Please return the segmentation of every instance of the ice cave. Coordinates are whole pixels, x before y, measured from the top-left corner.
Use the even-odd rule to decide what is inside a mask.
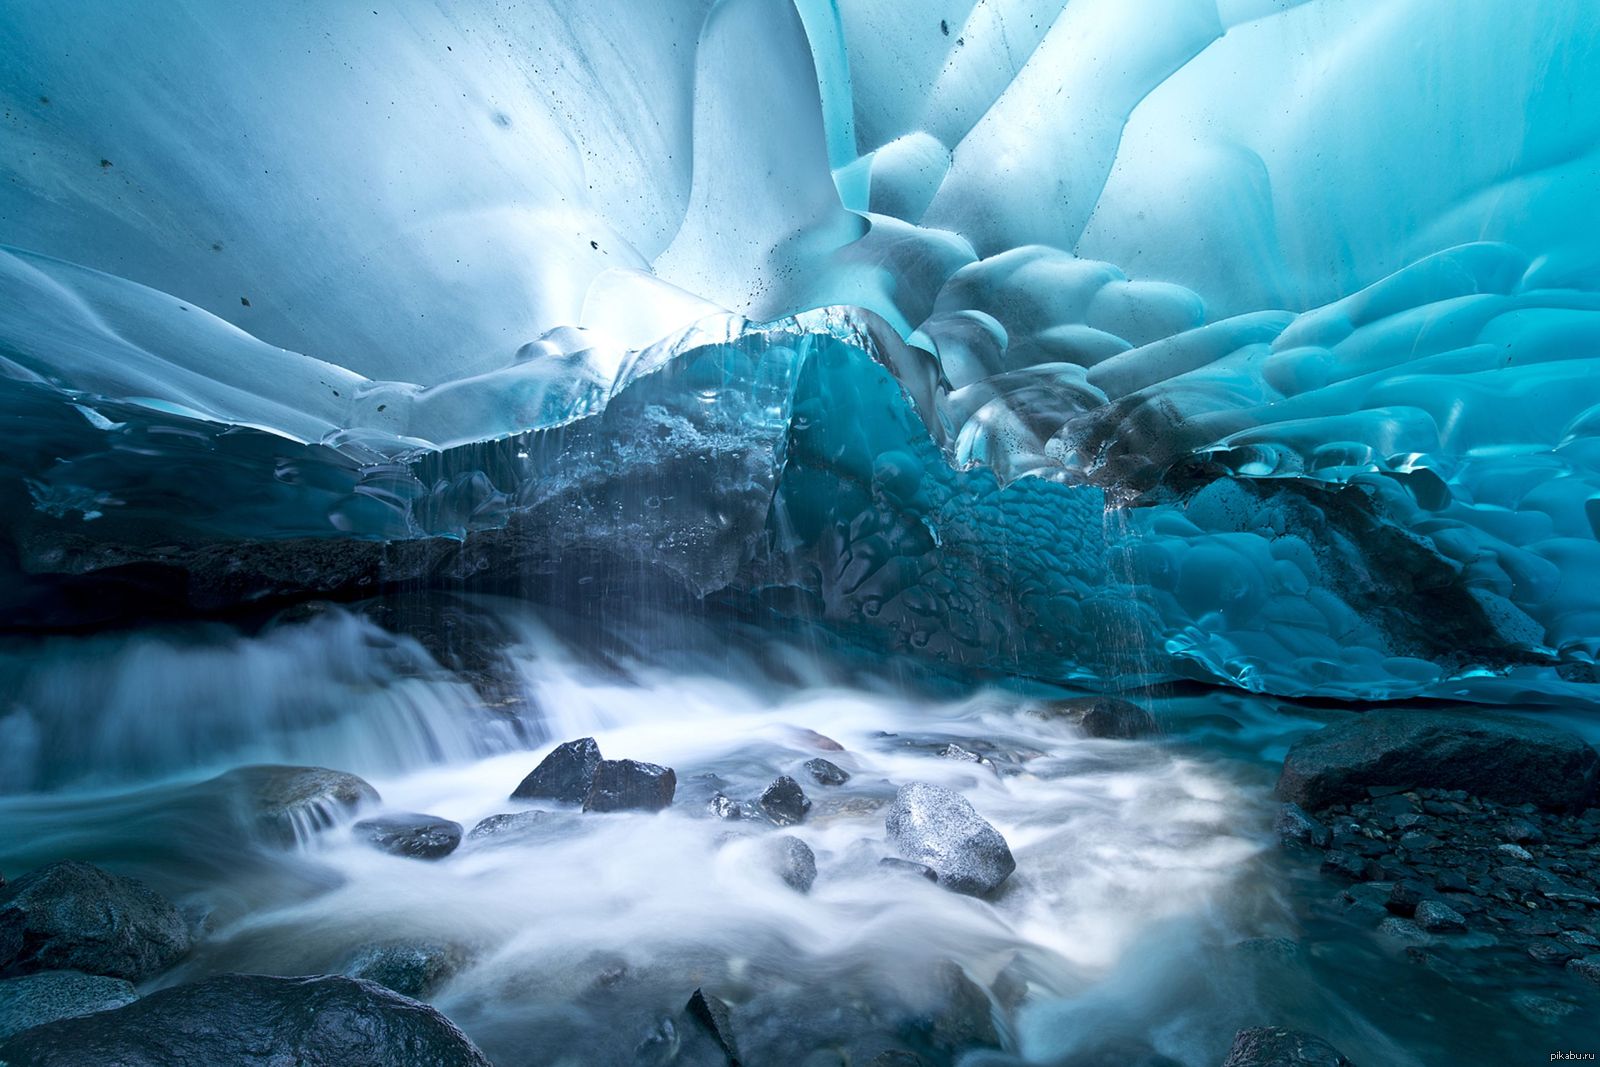
[[[1506,1067],[1600,1057],[1600,7],[1589,0],[486,0],[2,0],[0,32],[0,1067]]]

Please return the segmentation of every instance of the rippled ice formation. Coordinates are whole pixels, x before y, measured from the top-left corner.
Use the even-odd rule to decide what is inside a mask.
[[[1116,0],[900,3],[755,0],[640,5],[550,2],[507,14],[417,3],[347,12],[290,3],[270,12],[17,4],[0,13],[8,48],[0,193],[0,402],[6,414],[4,599],[15,625],[74,624],[162,601],[210,610],[260,598],[436,580],[569,587],[660,581],[724,608],[827,626],[864,645],[909,650],[965,668],[1099,681],[1182,673],[1269,691],[1378,696],[1450,691],[1454,678],[1496,670],[1537,685],[1588,677],[1600,632],[1598,585],[1600,262],[1595,256],[1600,23],[1584,5],[1165,0],[1137,13]]]

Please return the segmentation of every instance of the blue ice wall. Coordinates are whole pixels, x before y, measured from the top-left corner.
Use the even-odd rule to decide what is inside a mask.
[[[1435,690],[1466,674],[1585,678],[1600,644],[1600,171],[1600,19],[1586,3],[1027,0],[912,4],[768,0],[649,4],[544,2],[508,10],[412,2],[377,9],[29,3],[0,10],[6,133],[0,155],[0,394],[16,443],[0,469],[11,603],[39,605],[56,580],[118,579],[134,568],[213,574],[195,562],[270,544],[515,544],[511,569],[556,572],[619,560],[664,571],[699,598],[800,619],[972,668],[1099,681],[1182,674],[1275,691],[1380,696]],[[310,566],[274,570],[273,595],[330,584]],[[193,596],[205,607],[263,594],[243,580]]]

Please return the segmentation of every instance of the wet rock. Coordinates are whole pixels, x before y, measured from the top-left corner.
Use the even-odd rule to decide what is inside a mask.
[[[1409,879],[1397,883],[1393,886],[1385,903],[1386,910],[1394,914],[1408,918],[1413,916],[1422,902],[1427,891],[1427,887],[1418,882]]]
[[[1516,844],[1507,843],[1497,846],[1497,851],[1502,854],[1522,863],[1531,863],[1535,857],[1525,849]]]
[[[380,803],[379,792],[357,775],[321,767],[278,765],[259,765],[236,768],[218,777],[214,782],[225,789],[240,808],[241,821],[275,844],[288,848],[322,831],[350,820],[361,807]]]
[[[1325,1041],[1313,1035],[1277,1027],[1253,1027],[1238,1031],[1222,1067],[1355,1067],[1350,1061]]]
[[[360,948],[344,971],[351,977],[372,981],[406,997],[419,998],[430,996],[441,984],[460,970],[467,961],[466,951],[459,946],[442,942],[423,941],[419,942],[394,941],[368,945]]]
[[[837,786],[842,785],[850,779],[849,773],[827,759],[818,757],[806,761],[804,767],[814,781],[823,786]]]
[[[1313,818],[1297,804],[1287,803],[1281,807],[1273,827],[1281,842],[1297,842],[1316,848],[1326,848],[1332,839],[1331,831],[1324,825]]]
[[[1600,986],[1600,953],[1580,958],[1575,958],[1566,962],[1566,970],[1594,985]]]
[[[523,780],[510,796],[515,799],[550,799],[573,804],[582,804],[589,792],[595,773],[602,760],[598,745],[591,736],[560,744],[540,762]]]
[[[488,844],[504,844],[544,837],[554,836],[572,818],[555,812],[536,810],[496,814],[481,819],[467,835],[467,841]]]
[[[47,970],[72,970],[138,981],[164,971],[190,950],[189,928],[171,902],[137,880],[118,876],[83,862],[58,862],[28,873],[0,892],[0,945],[7,949],[9,958],[0,961],[0,974],[18,975]]]
[[[1042,710],[1045,717],[1064,719],[1074,724],[1087,735],[1094,738],[1131,740],[1155,734],[1159,729],[1155,719],[1147,710],[1127,700],[1110,695],[1054,702]]]
[[[958,893],[979,896],[995,893],[1015,869],[1015,861],[1005,840],[959,793],[930,783],[912,782],[900,787],[884,821],[890,841],[902,857],[931,867],[938,874],[939,884]]]
[[[1277,788],[1278,796],[1314,812],[1335,803],[1361,801],[1373,785],[1457,790],[1504,803],[1532,803],[1549,810],[1583,809],[1593,800],[1600,771],[1600,756],[1576,734],[1536,721],[1473,711],[1454,713],[1385,710],[1372,711],[1325,728],[1298,741],[1290,748]]]
[[[785,834],[772,839],[768,843],[775,868],[785,883],[800,893],[807,893],[815,882],[817,871],[815,856],[811,848],[797,837]]]
[[[583,801],[583,810],[587,812],[609,812],[629,810],[658,812],[671,804],[676,788],[676,776],[673,769],[654,764],[624,759],[620,760],[603,760],[597,765],[590,788]]]
[[[724,1001],[697,988],[691,996],[686,1006],[686,1012],[711,1038],[726,1057],[730,1067],[740,1067],[738,1048],[732,1025],[731,1011]]]
[[[1466,920],[1461,914],[1443,903],[1431,900],[1424,900],[1415,907],[1414,920],[1423,930],[1434,933],[1464,931],[1467,927]]]
[[[914,1053],[902,1050],[886,1050],[877,1054],[868,1062],[867,1067],[924,1067],[924,1061]]]
[[[1429,945],[1434,939],[1416,923],[1411,920],[1390,916],[1381,921],[1378,926],[1379,932],[1397,941],[1415,945]]]
[[[231,1067],[275,1067],[292,1062],[300,1067],[489,1067],[489,1062],[453,1024],[437,1011],[370,982],[335,976],[285,978],[255,975],[221,975],[198,983],[160,990],[122,1008],[35,1027],[0,1043],[0,1061],[32,1067],[82,1067],[87,1064],[115,1064],[119,1067],[172,1067],[176,1065],[227,1065]]]
[[[758,805],[763,812],[778,825],[791,825],[802,821],[811,808],[811,802],[805,795],[798,782],[790,776],[785,775],[777,778],[760,796]]]
[[[1549,940],[1538,940],[1528,947],[1528,956],[1539,963],[1554,966],[1564,966],[1568,961],[1579,958],[1579,954],[1571,948],[1558,942]]]
[[[730,821],[742,819],[744,813],[741,804],[719,791],[707,803],[707,810],[713,817]]]
[[[1367,878],[1366,861],[1358,856],[1344,850],[1330,850],[1324,854],[1320,869],[1325,873],[1334,874],[1354,880],[1361,880]]]
[[[352,829],[356,836],[379,850],[398,856],[428,860],[440,859],[456,850],[462,840],[463,827],[459,824],[436,816],[414,813],[404,813],[365,819],[357,822]]]
[[[0,981],[0,1040],[29,1028],[58,1020],[121,1007],[138,999],[133,985],[124,979],[86,974],[76,971],[43,971],[34,974]]]
[[[898,874],[906,874],[922,878],[935,884],[938,880],[938,874],[933,868],[925,864],[894,857],[883,857],[878,861],[880,868]]]
[[[953,1054],[972,1048],[997,1047],[1000,1043],[993,1019],[991,1002],[986,992],[955,963],[947,960],[938,965],[935,976],[937,998],[930,1011],[911,1020],[909,1030],[937,1052]]]

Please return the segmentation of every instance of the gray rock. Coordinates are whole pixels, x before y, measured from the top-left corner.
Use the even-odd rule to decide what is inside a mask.
[[[654,764],[625,759],[621,760],[602,760],[596,768],[590,788],[583,802],[583,810],[587,812],[608,812],[628,810],[659,811],[671,805],[676,788],[676,776],[673,769]]]
[[[1600,986],[1600,953],[1580,958],[1571,959],[1566,964],[1566,969],[1575,975],[1593,984]]]
[[[784,775],[776,779],[760,796],[758,804],[762,811],[778,825],[790,825],[802,821],[811,808],[811,802],[805,795],[798,782],[790,776]]]
[[[943,1054],[953,1055],[972,1048],[999,1047],[1000,1041],[993,1019],[993,1008],[988,995],[958,964],[947,960],[939,964],[935,973],[937,998],[931,1010],[909,1021],[910,1029],[929,1045]]]
[[[165,970],[190,950],[191,940],[188,927],[172,903],[137,880],[114,875],[91,865],[77,862],[58,862],[28,873],[0,892],[0,946],[7,946],[10,958],[0,961],[0,972],[14,976],[46,970],[74,970],[138,981]]]
[[[1372,711],[1325,728],[1298,741],[1290,748],[1277,788],[1279,798],[1315,811],[1335,803],[1364,800],[1369,786],[1385,786],[1461,790],[1485,799],[1515,804],[1530,802],[1551,810],[1583,809],[1593,799],[1600,774],[1600,755],[1575,734],[1541,722],[1474,711],[1456,714],[1407,710]]]
[[[1274,824],[1274,829],[1282,842],[1297,842],[1317,848],[1326,848],[1331,840],[1331,831],[1324,825],[1313,818],[1297,804],[1287,803],[1282,806]]]
[[[121,1007],[138,999],[133,985],[124,979],[86,974],[76,971],[44,971],[25,976],[0,981],[0,1040],[29,1028],[58,1020]]]
[[[428,860],[440,859],[456,850],[461,841],[463,830],[461,824],[435,816],[416,813],[403,813],[361,820],[352,827],[356,835],[374,847],[397,856]]]
[[[804,767],[815,782],[824,786],[838,786],[847,782],[851,776],[844,770],[829,760],[818,757],[806,761]]]
[[[527,775],[510,796],[517,799],[544,798],[580,805],[588,795],[596,770],[603,760],[596,741],[590,736],[560,744],[540,762],[532,772]]]
[[[807,893],[814,883],[817,873],[815,857],[811,848],[797,837],[785,834],[774,838],[769,845],[774,855],[775,867],[785,883],[800,893]]]
[[[707,803],[707,812],[717,818],[731,821],[741,819],[743,815],[743,810],[740,804],[719,791]]]
[[[392,941],[367,945],[359,949],[344,970],[351,977],[372,981],[406,997],[421,998],[429,996],[446,980],[458,972],[468,960],[465,950],[455,944],[427,941],[418,942]]]
[[[374,983],[337,976],[286,978],[255,975],[221,975],[198,983],[160,990],[119,1009],[41,1025],[0,1042],[0,1062],[29,1067],[83,1067],[88,1064],[115,1064],[119,1067],[277,1067],[292,1063],[299,1067],[489,1067],[489,1061],[451,1022],[433,1008],[401,996]]]
[[[321,767],[281,765],[256,765],[236,768],[213,780],[229,792],[240,809],[241,820],[271,842],[286,848],[308,840],[315,834],[350,820],[361,807],[380,803],[379,792],[357,775]]]
[[[703,1028],[725,1055],[730,1067],[740,1067],[738,1048],[732,1025],[731,1011],[724,1001],[697,988],[686,1005],[687,1014]]]
[[[1416,906],[1414,917],[1416,922],[1423,930],[1436,933],[1461,931],[1466,929],[1466,920],[1460,913],[1440,902],[1431,900],[1424,900]]]
[[[1015,869],[1015,861],[1002,835],[976,812],[965,798],[950,789],[917,781],[900,787],[884,821],[890,841],[902,857],[929,866],[937,873],[940,885],[967,895],[983,896],[995,892]]]
[[[486,844],[506,844],[541,837],[553,836],[574,816],[539,810],[505,813],[488,816],[478,822],[467,835],[468,841]]]
[[[1238,1031],[1222,1067],[1355,1067],[1350,1061],[1324,1040],[1313,1035],[1277,1027],[1254,1027]]]

